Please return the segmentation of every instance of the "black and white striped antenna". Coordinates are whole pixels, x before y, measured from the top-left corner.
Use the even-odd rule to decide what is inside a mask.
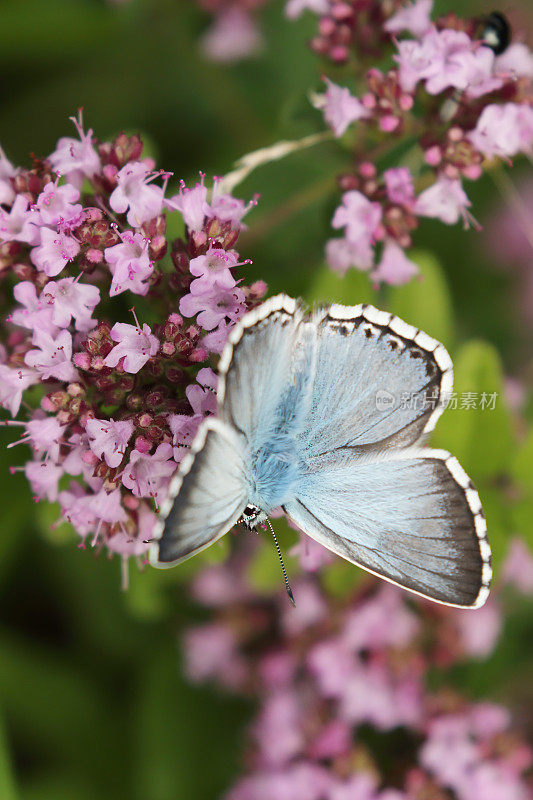
[[[267,517],[266,521],[269,527],[273,537],[282,569],[285,585],[286,590],[290,600],[294,607],[295,605],[295,601],[294,597],[288,578],[285,566],[283,560],[281,551],[276,535],[272,526],[269,519]]]

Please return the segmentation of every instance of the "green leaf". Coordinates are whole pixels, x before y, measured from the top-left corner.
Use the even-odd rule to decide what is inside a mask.
[[[247,568],[247,579],[256,590],[263,593],[272,591],[283,585],[282,573],[278,554],[269,531],[268,538],[263,540],[252,558]],[[278,539],[289,578],[299,570],[296,559],[287,552],[289,541],[294,542],[294,531],[290,530],[285,520],[278,518],[275,522],[276,535]],[[257,534],[261,536],[261,531]]]
[[[306,291],[304,298],[308,304],[337,303],[348,305],[355,305],[361,303],[373,303],[377,294],[372,288],[368,274],[350,268],[343,278],[324,264],[316,275]]]
[[[323,567],[320,571],[320,579],[324,588],[331,597],[341,599],[348,597],[363,578],[364,574],[362,570],[353,564],[339,557],[333,563]]]
[[[444,273],[437,259],[430,253],[423,251],[415,251],[409,255],[415,263],[419,266],[421,275],[419,279],[415,279],[402,286],[389,288],[389,310],[410,324],[415,326],[424,332],[444,343],[447,347],[451,346],[453,337],[453,315],[450,294]]]
[[[12,769],[6,732],[4,728],[3,722],[0,718],[0,797],[4,800],[17,800],[18,794],[15,788],[15,782]]]
[[[533,492],[527,492],[521,499],[513,504],[512,511],[512,518],[514,531],[528,543],[531,548],[533,548]]]
[[[496,476],[507,470],[513,447],[513,439],[510,415],[504,403],[501,361],[494,347],[484,341],[471,341],[460,349],[456,356],[454,395],[447,410],[439,421],[432,442],[436,446],[451,450],[475,481]]]
[[[510,473],[514,480],[520,484],[533,492],[533,431],[531,431],[526,439],[519,447],[511,462]]]

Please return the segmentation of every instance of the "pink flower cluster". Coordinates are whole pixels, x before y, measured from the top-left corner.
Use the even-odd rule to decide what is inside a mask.
[[[418,226],[421,217],[430,217],[448,224],[476,222],[468,210],[471,205],[461,181],[478,179],[493,158],[508,160],[520,154],[533,153],[533,55],[524,43],[512,42],[498,54],[479,19],[463,19],[451,14],[431,22],[432,0],[386,4],[371,0],[351,1],[327,0],[323,9],[304,4],[321,15],[319,36],[312,43],[315,50],[337,62],[345,62],[352,51],[358,56],[392,57],[391,68],[385,73],[373,68],[359,78],[360,98],[326,78],[326,93],[315,98],[315,105],[323,111],[325,121],[338,138],[352,125],[357,122],[355,171],[341,176],[342,202],[332,218],[333,228],[343,230],[343,237],[330,240],[325,251],[331,268],[343,274],[351,267],[369,272],[374,283],[401,284],[411,279],[419,270],[403,251],[412,244],[412,233]],[[381,151],[388,140],[396,147],[398,140],[414,134],[418,146],[410,151],[418,162],[416,168],[400,166],[380,174],[371,153]]]
[[[97,142],[90,130],[85,134],[80,117],[75,123],[79,138],[63,137],[50,157],[35,161],[32,169],[15,168],[0,151],[0,271],[13,298],[0,365],[0,404],[15,418],[23,404],[25,420],[6,422],[24,428],[20,441],[30,445],[33,455],[23,468],[36,499],[59,503],[63,518],[70,522],[79,536],[122,556],[143,556],[148,546],[159,503],[202,418],[215,410],[216,377],[209,366],[209,353],[220,351],[232,325],[267,290],[262,281],[251,286],[237,285],[235,270],[249,262],[241,261],[235,248],[244,216],[251,206],[223,192],[217,179],[209,191],[203,179],[190,189],[182,182],[176,195],[165,196],[170,174],[155,170],[153,161],[143,157],[140,137],[120,135],[112,142]],[[185,224],[185,238],[167,242],[166,214],[180,214]],[[152,324],[140,321],[131,305],[137,299],[139,316],[149,315]]]
[[[532,752],[512,731],[509,711],[489,702],[470,703],[445,687],[435,694],[427,689],[427,669],[440,670],[466,658],[484,658],[494,650],[501,627],[500,597],[479,611],[462,611],[413,600],[401,590],[368,577],[356,592],[340,601],[332,601],[309,575],[300,576],[294,586],[296,608],[289,605],[283,591],[258,594],[248,582],[248,565],[258,543],[240,542],[229,562],[208,568],[195,577],[191,588],[197,600],[215,611],[211,622],[187,631],[184,638],[185,668],[192,681],[214,680],[231,691],[239,690],[260,698],[259,712],[250,726],[246,773],[226,795],[227,800],[268,800],[272,797],[303,800],[416,800],[454,797],[458,800],[502,797],[525,800],[528,795],[523,774],[532,763]],[[515,583],[518,550],[531,571],[533,560],[521,543],[515,542],[504,570],[507,582]]]
[[[262,37],[257,20],[257,10],[269,0],[198,0],[198,4],[213,17],[213,22],[204,35],[201,44],[201,48],[207,59],[220,62],[231,62],[247,58],[254,55],[262,48]]]

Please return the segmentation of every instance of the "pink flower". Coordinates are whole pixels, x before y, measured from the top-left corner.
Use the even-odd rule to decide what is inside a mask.
[[[207,189],[204,184],[204,175],[202,174],[200,183],[197,183],[193,189],[187,188],[182,180],[180,183],[179,193],[164,201],[169,207],[178,210],[182,215],[184,221],[187,227],[191,231],[199,231],[203,228],[204,222],[209,210],[207,199]]]
[[[345,228],[345,236],[350,242],[359,244],[363,240],[369,244],[374,240],[375,232],[382,219],[382,209],[379,203],[371,201],[359,191],[347,191],[342,196],[342,203],[336,210],[332,220],[332,225],[334,229]]]
[[[216,328],[204,336],[202,340],[202,345],[210,352],[221,353],[227,341],[228,336],[232,326],[226,320],[222,320]]]
[[[120,529],[106,540],[106,544],[109,550],[119,554],[124,558],[133,557],[138,557],[144,555],[150,547],[149,541],[152,536],[153,529],[157,520],[157,516],[150,510],[146,504],[142,503],[139,507],[138,512],[138,526],[134,536],[129,536],[124,529]]]
[[[197,383],[187,386],[186,391],[186,395],[195,415],[202,417],[212,414],[216,414],[217,406],[216,396],[217,382],[217,375],[209,368],[202,368],[197,375]]]
[[[262,766],[274,768],[285,765],[303,749],[304,743],[303,733],[301,729],[301,720],[303,710],[297,700],[295,693],[287,690],[278,690],[267,698],[253,727],[253,735],[256,740],[262,755]]]
[[[533,78],[533,55],[528,46],[522,43],[515,42],[508,47],[503,53],[496,58],[495,63],[495,73],[499,76],[509,75],[519,77],[524,77]]]
[[[90,128],[85,135],[82,125],[82,116],[80,111],[79,119],[71,118],[78,132],[80,140],[69,137],[63,137],[58,141],[56,150],[49,157],[49,161],[56,172],[66,177],[67,181],[76,187],[80,189],[85,176],[90,180],[95,174],[99,174],[101,170],[100,159],[92,144],[93,132]]]
[[[40,458],[44,456],[56,463],[59,459],[60,443],[66,426],[61,426],[56,417],[43,415],[43,412],[35,412],[33,419],[25,423],[10,423],[14,425],[22,425],[26,430],[21,439],[8,445],[9,448],[21,443],[28,443],[32,448],[36,456]]]
[[[502,580],[506,583],[514,587],[524,594],[528,595],[533,593],[533,556],[524,541],[517,537],[514,537],[511,542],[502,569]]]
[[[71,360],[72,354],[72,335],[66,330],[61,330],[55,338],[44,331],[36,329],[34,333],[33,341],[37,348],[28,352],[25,357],[25,361],[28,366],[33,367],[41,373],[42,380],[53,378],[67,382],[77,380],[78,374]]]
[[[455,620],[461,640],[464,652],[470,657],[481,659],[487,658],[494,650],[500,635],[502,627],[502,613],[497,603],[490,597],[483,607],[477,610],[478,614],[470,610],[455,614]]]
[[[228,251],[210,246],[205,255],[201,255],[191,259],[189,267],[192,275],[197,276],[197,279],[193,283],[195,287],[195,291],[199,293],[210,289],[215,280],[219,286],[227,288],[232,288],[237,284],[231,272],[232,269],[238,265],[238,259],[237,254],[233,251]]]
[[[419,271],[418,267],[414,262],[407,258],[403,249],[393,240],[388,240],[385,245],[380,263],[376,267],[371,274],[372,279],[377,283],[382,282],[391,285],[401,285],[410,281]]]
[[[105,420],[93,418],[88,420],[86,425],[86,429],[89,439],[89,444],[91,449],[100,459],[104,459],[108,466],[115,468],[119,466],[122,461],[124,455],[129,441],[133,433],[134,426],[132,421],[128,420],[121,421]]]
[[[13,417],[16,416],[20,407],[23,392],[30,386],[38,383],[39,375],[37,371],[25,367],[15,368],[11,368],[4,364],[0,364],[0,403],[3,407],[8,409]]]
[[[62,510],[62,514],[66,521],[72,525],[78,535],[84,538],[95,529],[98,521],[95,511],[95,495],[92,493],[86,493],[81,485],[75,482],[71,482],[70,489],[59,492],[58,499]]]
[[[140,227],[143,223],[152,219],[160,214],[163,206],[164,194],[163,189],[150,183],[158,174],[152,174],[145,163],[139,161],[127,163],[116,175],[117,185],[109,199],[110,207],[117,213],[124,213],[128,211],[127,218],[129,226]]]
[[[26,477],[30,484],[35,495],[41,500],[44,496],[51,502],[55,502],[58,497],[58,483],[63,473],[62,469],[49,460],[43,461],[31,461],[26,464],[24,469]]]
[[[415,198],[415,192],[412,175],[409,169],[405,167],[391,168],[385,171],[383,175],[388,198],[391,202],[412,209]]]
[[[307,572],[315,572],[323,566],[334,561],[334,556],[330,551],[308,536],[302,533],[297,544],[289,551],[290,555],[298,558],[300,567]],[[294,526],[289,523],[290,527]]]
[[[338,638],[333,638],[328,640],[323,640],[312,646],[307,657],[307,664],[310,671],[317,681],[320,693],[327,697],[340,697],[356,665],[356,660],[352,652],[348,648],[345,642]]]
[[[6,157],[2,148],[0,146],[0,205],[10,205],[15,197],[15,193],[10,179],[16,175],[17,171]]]
[[[282,624],[285,631],[290,635],[295,635],[301,632],[307,628],[315,625],[325,618],[327,611],[327,607],[322,595],[313,583],[305,581],[299,581],[293,588],[297,601],[295,607],[287,605],[283,596],[284,606],[284,611],[282,619]]]
[[[295,660],[290,653],[281,650],[268,653],[262,657],[259,666],[259,674],[261,680],[268,691],[275,689],[287,689],[295,676],[296,666]]]
[[[476,97],[501,86],[502,80],[493,76],[494,56],[492,49],[475,44],[465,32],[448,29],[437,31],[433,26],[424,35],[420,41],[404,40],[398,43],[399,54],[396,58],[399,65],[399,78],[402,89],[406,92],[412,92],[419,81],[425,81],[425,88],[430,95],[438,94],[450,87],[465,91]]]
[[[330,9],[330,0],[288,0],[285,9],[286,16],[290,19],[298,18],[306,9],[318,15],[324,15],[328,13]]]
[[[328,79],[324,77],[327,87],[325,95],[318,97],[315,103],[315,107],[322,109],[325,121],[333,131],[336,137],[340,137],[346,130],[352,122],[369,116],[369,112],[361,102],[351,94],[348,88],[339,86]]]
[[[418,215],[436,218],[447,224],[455,224],[460,218],[467,219],[467,209],[471,204],[459,180],[453,180],[441,175],[437,181],[419,195],[415,204],[415,211]]]
[[[336,210],[332,220],[332,226],[337,229],[344,227],[346,240],[339,239],[328,242],[326,246],[326,255],[331,267],[342,274],[352,265],[364,270],[371,268],[374,259],[373,246],[382,218],[382,209],[379,203],[371,201],[358,191],[350,191],[343,194],[342,203]]]
[[[331,269],[343,276],[350,267],[355,267],[361,270],[368,270],[373,265],[374,255],[371,242],[368,238],[362,239],[358,242],[353,242],[343,238],[329,239],[326,244],[325,251],[326,259]]]
[[[417,0],[416,2],[407,4],[388,19],[384,25],[384,29],[391,34],[395,34],[406,31],[412,34],[417,38],[422,37],[431,27],[431,15],[433,4],[433,0]]]
[[[478,758],[478,748],[470,736],[470,726],[467,718],[462,715],[448,715],[437,718],[430,723],[429,734],[421,749],[419,757],[421,765],[435,775],[442,784],[455,789],[461,786],[467,773],[474,765]]]
[[[23,281],[15,285],[13,292],[15,299],[24,307],[15,309],[11,314],[10,321],[15,324],[32,330],[36,328],[43,330],[53,336],[57,333],[57,328],[52,319],[52,309],[37,296],[35,284],[30,281]]]
[[[138,372],[150,358],[156,355],[159,349],[159,340],[151,333],[151,329],[146,323],[142,326],[123,323],[116,323],[111,330],[111,339],[117,343],[104,360],[105,366],[114,367],[124,358],[123,366],[125,371],[134,374]]]
[[[222,182],[220,178],[213,178],[213,185],[210,202],[207,208],[207,216],[210,218],[216,218],[222,222],[230,223],[233,229],[239,230],[245,227],[242,222],[242,218],[256,205],[258,196],[256,196],[246,204],[242,199],[233,197],[232,195],[221,191]]]
[[[419,629],[419,625],[417,617],[409,611],[398,590],[390,586],[385,586],[367,601],[359,605],[347,614],[343,634],[343,639],[349,648],[357,651],[390,647],[402,648],[409,646]]]
[[[250,591],[243,580],[226,564],[216,564],[208,567],[196,573],[192,585],[192,593],[196,601],[206,606],[221,607],[225,608],[232,603],[244,600],[248,597]]]
[[[73,260],[79,252],[80,246],[74,238],[55,231],[49,228],[44,227],[40,229],[41,235],[41,244],[33,248],[30,254],[30,258],[37,268],[45,273],[49,277],[55,277],[63,270],[67,263]]]
[[[382,730],[388,730],[400,725],[406,725],[410,727],[417,727],[422,713],[420,687],[415,678],[393,679],[383,664],[370,662],[366,664],[358,664],[343,687],[339,701],[339,710],[344,719],[354,724],[367,722]]]
[[[187,317],[192,317],[198,314],[197,321],[200,326],[206,330],[211,331],[222,321],[227,318],[235,322],[242,316],[245,310],[244,295],[241,289],[236,286],[232,289],[220,287],[215,281],[209,289],[197,295],[191,283],[191,292],[182,297],[179,305],[180,313]]]
[[[327,796],[327,800],[376,800],[376,793],[377,781],[375,777],[369,774],[364,773],[355,773],[343,782],[338,782],[330,791]]]
[[[175,461],[178,462],[185,456],[203,418],[200,414],[190,415],[173,414],[169,416],[168,423],[173,436],[173,456]]]
[[[79,199],[79,191],[69,183],[58,187],[57,182],[46,184],[36,203],[36,207],[39,213],[42,224],[55,227],[59,226],[63,228],[73,228],[78,226],[82,220],[83,212],[81,204],[75,202]]]
[[[533,145],[533,108],[527,104],[506,103],[504,104],[491,104],[485,107],[478,120],[475,129],[469,134],[469,138],[473,145],[489,159],[495,156],[506,157],[512,157],[521,152],[529,153]]]
[[[171,444],[161,442],[153,455],[143,453],[136,449],[131,452],[129,461],[124,470],[122,477],[123,484],[137,497],[153,497],[157,502],[159,493],[166,488],[170,476],[176,469],[176,463],[172,458],[173,453]]]
[[[16,241],[32,245],[39,243],[38,215],[34,210],[28,209],[29,202],[22,194],[17,195],[9,212],[0,208],[0,241]]]
[[[122,242],[104,250],[105,259],[110,266],[113,277],[109,296],[115,296],[124,291],[129,290],[136,294],[145,295],[149,289],[148,280],[153,271],[153,263],[150,259],[148,250],[149,240],[140,233],[135,233],[130,230],[120,234]]]
[[[339,719],[333,719],[332,721],[325,724],[311,744],[307,751],[309,756],[316,759],[333,758],[347,754],[351,746],[352,734],[350,726],[344,721]]]
[[[464,778],[458,791],[462,800],[478,800],[482,798],[486,800],[526,800],[528,793],[519,777],[505,769],[505,767],[497,763],[483,762],[476,765]]]
[[[237,649],[237,641],[234,633],[227,626],[216,623],[211,624],[191,629],[186,633],[184,641],[185,671],[191,681],[198,682],[216,678],[221,681],[223,685],[238,687],[245,678],[246,670],[243,660]]]
[[[239,60],[255,54],[260,50],[262,42],[261,36],[255,21],[250,13],[236,5],[231,5],[217,13],[213,25],[204,36],[201,44],[204,55],[213,61],[228,62]]]
[[[127,521],[127,515],[122,505],[122,498],[119,488],[109,492],[103,488],[93,496],[94,509],[98,519],[98,524],[96,528],[96,535],[98,536],[102,523],[113,525]]]
[[[70,277],[56,281],[49,281],[41,294],[41,302],[49,307],[52,312],[52,320],[55,325],[64,328],[70,324],[71,318],[75,320],[75,329],[84,332],[92,329],[97,322],[90,317],[100,300],[100,291],[95,285],[83,284],[77,279]]]
[[[325,800],[334,782],[330,772],[317,764],[300,760],[282,769],[261,771],[243,779],[227,795],[226,800],[281,800]]]

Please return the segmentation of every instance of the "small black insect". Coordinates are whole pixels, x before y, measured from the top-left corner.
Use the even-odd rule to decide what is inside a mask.
[[[479,37],[486,47],[490,47],[496,55],[502,54],[510,44],[512,36],[512,31],[510,23],[502,13],[494,11],[482,19]]]

